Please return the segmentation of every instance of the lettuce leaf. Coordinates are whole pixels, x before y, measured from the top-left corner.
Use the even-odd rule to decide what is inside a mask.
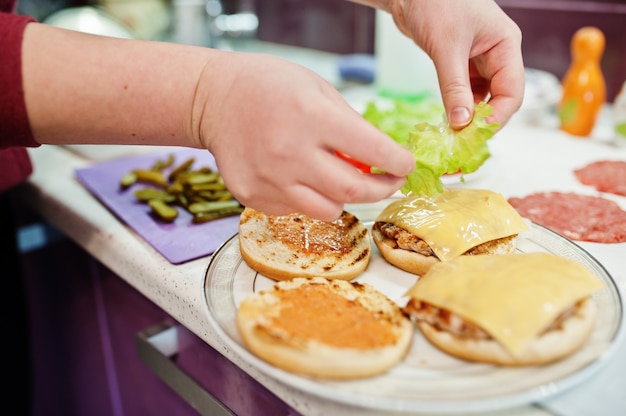
[[[390,101],[374,101],[368,102],[365,109],[361,114],[365,119],[399,143],[405,146],[409,138],[409,133],[417,122],[423,122],[436,123],[440,121],[444,112],[444,106],[437,102],[429,101],[411,102],[399,100],[394,100]]]
[[[447,173],[455,173],[468,174],[474,172],[491,156],[486,143],[500,127],[497,123],[488,124],[484,119],[493,113],[491,106],[483,101],[475,106],[473,122],[460,131],[453,130],[445,118],[444,107],[440,102],[428,101],[411,102],[399,100],[391,101],[373,101],[368,103],[362,114],[365,119],[396,141],[409,149],[417,160],[415,170],[409,175],[401,191],[405,195],[435,195],[444,191],[441,176]],[[377,168],[371,168],[373,173],[381,173]]]
[[[435,195],[444,191],[441,176],[447,173],[456,173],[467,174],[475,171],[491,156],[486,142],[492,138],[499,128],[498,122],[489,124],[484,119],[493,113],[491,106],[484,102],[480,102],[475,107],[473,120],[466,128],[457,131],[451,128],[448,122],[443,120],[438,126],[425,122],[415,124],[409,132],[407,142],[403,143],[413,154],[416,159],[416,169],[407,177],[407,181],[400,191],[405,195]]]

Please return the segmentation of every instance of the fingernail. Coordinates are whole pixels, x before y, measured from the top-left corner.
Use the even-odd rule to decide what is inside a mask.
[[[464,107],[457,107],[451,111],[450,115],[450,119],[449,121],[452,126],[464,126],[468,124],[471,120],[471,115],[468,109]]]

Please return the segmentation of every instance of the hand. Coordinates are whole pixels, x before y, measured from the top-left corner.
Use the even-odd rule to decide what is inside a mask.
[[[391,195],[402,186],[415,164],[412,154],[369,123],[345,101],[335,88],[312,71],[287,61],[267,55],[240,53],[162,42],[149,42],[103,37],[70,31],[41,24],[29,24],[24,36],[23,65],[25,100],[31,127],[38,142],[51,144],[90,143],[174,145],[209,149],[216,158],[220,172],[229,189],[242,204],[274,215],[299,212],[324,220],[339,218],[345,203],[375,202]],[[390,174],[374,175],[362,173],[349,162],[337,156],[335,150]]]
[[[521,106],[524,90],[524,69],[521,51],[521,30],[500,8],[493,0],[393,0],[389,7],[396,23],[402,32],[411,38],[432,58],[438,74],[443,101],[450,124],[455,129],[461,128],[470,123],[475,102],[487,100],[493,108],[493,113],[488,121],[504,125]]]
[[[223,55],[208,63],[200,78],[194,103],[194,112],[201,143],[217,158],[219,169],[229,189],[242,204],[273,215],[279,215],[297,211],[324,220],[335,220],[342,212],[344,203],[359,203],[374,202],[388,197],[403,185],[405,178],[414,168],[414,160],[410,152],[365,121],[359,113],[349,106],[335,88],[313,72],[287,61],[266,55],[219,52]],[[362,173],[348,162],[338,157],[335,150],[361,161],[389,173],[384,175]]]

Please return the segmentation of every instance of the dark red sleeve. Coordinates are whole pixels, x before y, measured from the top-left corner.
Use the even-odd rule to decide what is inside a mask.
[[[23,34],[26,25],[34,20],[29,17],[0,12],[0,49],[2,53],[2,59],[0,59],[0,149],[12,146],[38,146],[32,135],[26,111],[22,79],[21,56],[21,50]]]
[[[26,25],[34,20],[32,18],[0,12],[0,50],[2,54],[0,61],[0,192],[5,190],[25,180],[32,172],[32,166],[25,147],[33,147],[38,146],[32,135],[25,106],[22,79],[21,60],[21,49],[23,33]]]

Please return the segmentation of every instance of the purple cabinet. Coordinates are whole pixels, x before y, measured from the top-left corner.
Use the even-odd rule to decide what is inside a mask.
[[[166,314],[68,240],[64,239],[37,250],[22,255],[30,313],[34,388],[32,404],[34,416],[55,414],[104,416],[115,415],[173,415],[195,415],[194,410],[176,395],[139,360],[135,351],[135,334],[144,328],[166,318]]]
[[[203,414],[218,415],[206,406],[207,400],[216,398],[223,403],[218,405],[228,414],[259,416],[270,415],[297,415],[295,411],[195,335],[179,325],[161,309],[69,240],[62,239],[21,255],[30,316],[34,382],[33,416],[63,415],[188,416]],[[139,338],[146,330],[162,324],[177,331],[178,350],[173,355],[156,357],[166,364],[166,371],[158,376],[142,356]],[[180,395],[174,388],[182,373],[186,379]],[[15,363],[26,371],[25,364]],[[192,383],[198,390],[189,389]]]

